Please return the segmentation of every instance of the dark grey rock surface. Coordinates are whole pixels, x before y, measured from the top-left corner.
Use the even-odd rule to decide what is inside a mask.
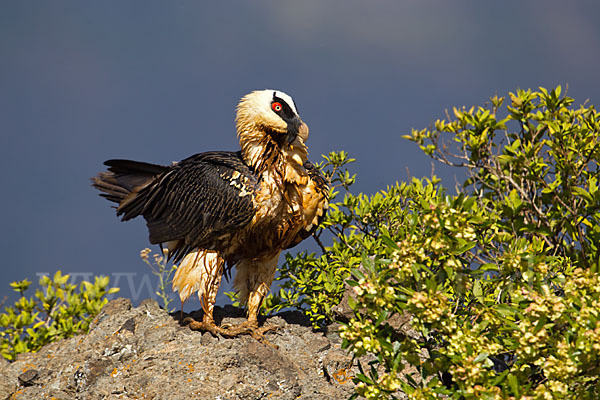
[[[78,336],[47,345],[37,353],[20,355],[14,363],[0,362],[0,399],[212,399],[216,400],[251,399],[345,399],[355,392],[351,377],[358,372],[350,356],[340,348],[341,340],[333,327],[327,332],[314,332],[301,313],[286,312],[267,319],[264,323],[280,327],[276,331],[265,335],[270,345],[246,336],[230,339],[215,337],[208,333],[194,332],[179,323],[179,314],[170,315],[159,307],[154,300],[146,300],[134,309],[128,299],[119,298],[108,303],[94,321],[88,334]],[[228,306],[214,310],[217,322],[238,324],[244,320],[243,311]],[[192,317],[201,318],[200,312]]]

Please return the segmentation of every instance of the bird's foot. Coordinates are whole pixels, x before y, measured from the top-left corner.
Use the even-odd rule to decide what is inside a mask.
[[[259,327],[257,322],[244,321],[244,322],[238,325],[228,326],[224,326],[220,327],[222,336],[231,338],[236,337],[240,335],[249,334],[255,339],[261,342],[265,340],[264,335],[268,332],[277,330],[279,328],[277,326],[267,325]]]
[[[221,328],[214,323],[214,321],[205,321],[199,322],[190,317],[186,317],[183,321],[183,325],[188,325],[189,329],[196,331],[209,332],[216,336],[221,332]]]
[[[190,329],[193,330],[205,332],[209,332],[215,336],[220,335],[227,338],[234,338],[246,334],[250,335],[255,339],[263,343],[276,347],[270,343],[265,338],[265,333],[277,330],[277,326],[268,325],[259,327],[257,322],[244,321],[244,322],[238,325],[224,325],[219,327],[212,321],[204,321],[200,322],[193,319],[193,318],[188,317],[184,319],[183,324],[187,324]]]

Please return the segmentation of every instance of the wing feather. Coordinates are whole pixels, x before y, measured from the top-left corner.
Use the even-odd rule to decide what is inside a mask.
[[[172,166],[138,191],[134,190],[130,199],[125,199],[118,208],[118,213],[125,220],[141,215],[146,219],[151,243],[156,244],[175,241],[179,241],[179,245],[170,255],[178,262],[190,249],[197,248],[220,251],[218,239],[243,227],[251,221],[254,215],[252,196],[242,196],[243,192],[253,193],[258,180],[253,172],[243,161],[239,152],[209,152],[195,155]]]

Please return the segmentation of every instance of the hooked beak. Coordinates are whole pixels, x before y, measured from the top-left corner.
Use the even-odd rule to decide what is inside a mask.
[[[288,122],[287,125],[286,144],[289,145],[295,140],[297,136],[300,136],[305,142],[308,138],[309,130],[307,124],[302,121],[299,117],[296,116]]]
[[[304,142],[306,142],[309,136],[309,129],[306,123],[302,122],[299,128],[298,135],[302,138]]]

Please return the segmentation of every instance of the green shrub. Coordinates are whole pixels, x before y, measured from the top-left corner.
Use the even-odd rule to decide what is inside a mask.
[[[598,208],[600,204],[600,191],[598,187],[600,148],[599,115],[593,106],[571,107],[574,99],[561,95],[561,86],[549,92],[543,88],[536,92],[520,90],[515,94],[510,93],[510,104],[503,110],[504,98],[493,97],[488,108],[454,109],[455,120],[436,120],[434,129],[413,130],[412,134],[405,137],[419,144],[424,151],[435,159],[447,165],[465,168],[470,176],[464,183],[464,192],[477,198],[482,207],[501,215],[501,228],[508,234],[529,239],[539,237],[553,254],[568,257],[586,269],[598,262],[600,235]],[[450,136],[455,146],[448,146],[444,141],[444,136]],[[499,112],[505,113],[500,120]]]
[[[106,295],[117,292],[118,288],[107,289],[109,282],[109,277],[96,277],[94,283],[84,281],[78,286],[67,283],[70,277],[57,271],[53,278],[44,275],[39,282],[41,288],[36,290],[34,296],[29,298],[24,296],[31,283],[28,279],[10,284],[13,289],[20,294],[20,298],[15,302],[14,306],[5,307],[4,313],[0,314],[0,354],[8,360],[14,360],[17,354],[36,351],[46,344],[81,333],[87,332],[92,319],[108,301]]]
[[[333,245],[322,248],[322,254],[288,256],[281,275],[291,283],[271,304],[284,304],[306,309],[316,323],[332,316],[327,312],[340,298],[344,280],[351,276],[352,297],[348,300],[356,316],[341,329],[345,346],[357,356],[367,355],[373,359],[355,379],[358,395],[368,398],[394,398],[400,391],[415,399],[453,398],[458,399],[546,399],[559,398],[596,399],[600,397],[600,194],[597,186],[600,166],[600,116],[592,106],[572,107],[573,99],[561,95],[561,88],[511,92],[509,105],[504,106],[504,98],[494,97],[486,107],[454,109],[454,117],[436,121],[432,128],[413,131],[407,138],[419,144],[422,150],[440,162],[465,169],[468,177],[456,195],[449,195],[436,178],[400,183],[372,196],[346,194],[343,200],[333,205],[321,228],[334,232]],[[412,335],[402,335],[390,325],[392,317],[411,314]]]

